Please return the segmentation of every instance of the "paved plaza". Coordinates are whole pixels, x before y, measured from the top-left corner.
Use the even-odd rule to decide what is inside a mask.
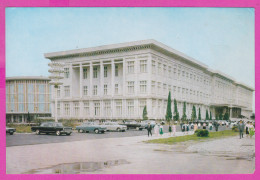
[[[186,142],[173,145],[149,144],[142,142],[151,139],[170,137],[166,132],[162,137],[148,137],[144,135],[127,137],[114,138],[92,139],[78,141],[58,143],[40,144],[34,145],[14,146],[6,148],[6,162],[7,174],[40,173],[61,173],[65,171],[62,167],[57,171],[53,167],[70,163],[102,163],[106,165],[87,172],[83,170],[77,173],[98,174],[236,174],[253,173],[255,168],[254,147],[255,149],[255,139],[245,138],[240,140],[237,136],[233,137],[202,142]],[[110,161],[116,161],[118,164],[109,166],[106,163]],[[177,132],[177,136],[184,134],[180,132]],[[125,163],[119,164],[123,160]],[[82,166],[77,167],[81,170]]]

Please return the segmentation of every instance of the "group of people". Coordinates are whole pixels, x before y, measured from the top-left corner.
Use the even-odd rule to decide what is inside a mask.
[[[157,136],[159,136],[159,133],[161,137],[162,136],[164,132],[163,131],[163,125],[155,124],[154,129],[154,134]],[[175,136],[176,130],[176,126],[174,123],[173,125],[169,125],[169,136]],[[148,138],[150,134],[152,137],[152,125],[149,123],[147,128],[148,132]]]
[[[238,127],[240,138],[240,139],[244,137],[243,136],[244,128],[246,128],[246,137],[248,137],[252,138],[254,136],[255,132],[255,128],[252,122],[247,122],[246,125],[244,124],[242,120],[240,120],[239,124],[238,122]]]

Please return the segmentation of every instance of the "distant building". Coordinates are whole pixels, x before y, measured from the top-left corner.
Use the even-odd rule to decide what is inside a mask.
[[[37,76],[35,77],[7,77],[6,80],[6,118],[7,122],[19,123],[23,123],[27,122],[28,113],[31,121],[37,117],[51,117],[51,107],[50,103],[51,99],[51,88],[48,82],[50,81],[47,77]]]
[[[228,112],[231,118],[237,118],[242,115],[248,117],[252,114],[252,99],[254,89],[237,81],[221,72],[209,69],[206,65],[191,58],[161,43],[154,40],[139,41],[81,49],[50,53],[45,54],[46,58],[54,62],[61,62],[65,63],[63,85],[58,88],[58,114],[59,118],[90,119],[104,120],[109,119],[117,120],[128,119],[142,119],[143,109],[146,105],[149,119],[165,119],[168,92],[170,91],[173,99],[177,99],[180,116],[182,116],[183,103],[186,102],[186,114],[189,119],[192,111],[192,106],[195,105],[196,109],[200,108],[202,118],[205,118],[206,110],[211,111],[213,118],[218,115]],[[54,100],[51,106],[54,107]]]

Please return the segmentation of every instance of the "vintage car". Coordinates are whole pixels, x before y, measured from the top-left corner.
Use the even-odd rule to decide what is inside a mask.
[[[77,129],[79,133],[83,133],[84,132],[88,133],[89,132],[93,132],[97,134],[100,133],[104,133],[106,131],[106,127],[105,127],[101,125],[96,124],[92,122],[86,122],[88,123],[84,123],[79,126],[76,127],[76,131]]]
[[[123,125],[127,126],[127,129],[132,129],[141,130],[145,128],[142,124],[135,121],[129,121],[131,120],[127,121],[124,121],[124,123],[119,125]]]
[[[106,122],[103,124],[101,125],[106,128],[107,131],[112,131],[125,132],[127,128],[127,126],[123,125],[119,125],[118,123],[114,122]]]
[[[15,131],[16,133],[16,129],[14,128],[12,128],[6,127],[6,133],[10,133],[8,134],[13,135],[14,133]]]
[[[50,122],[45,122],[43,123],[39,126],[35,126],[31,127],[31,130],[37,134],[38,135],[42,133],[44,133],[49,134],[54,133],[58,136],[62,135],[60,134],[71,135],[72,131],[72,127],[64,127],[62,123]]]
[[[147,129],[149,122],[152,127],[153,129],[156,124],[156,122],[152,120],[143,120],[145,121],[141,121],[141,125],[144,126],[145,129]]]

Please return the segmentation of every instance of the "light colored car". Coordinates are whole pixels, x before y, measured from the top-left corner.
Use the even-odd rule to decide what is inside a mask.
[[[76,127],[76,131],[77,129],[79,133],[88,132],[93,132],[97,134],[100,133],[104,133],[106,130],[106,128],[101,125],[96,124],[92,122],[86,122],[88,123],[84,123],[79,126]]]
[[[127,130],[127,126],[123,125],[119,125],[118,123],[114,122],[107,122],[103,124],[102,123],[102,127],[105,127],[107,131],[112,131],[125,132]]]

